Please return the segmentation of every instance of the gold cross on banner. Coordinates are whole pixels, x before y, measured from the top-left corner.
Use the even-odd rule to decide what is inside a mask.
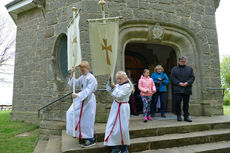
[[[77,38],[76,37],[74,38],[72,43],[77,43]]]
[[[72,44],[77,43],[77,37],[75,37],[72,42]],[[73,52],[73,57],[74,55],[74,50]]]
[[[103,39],[104,45],[100,45],[102,46],[102,51],[105,50],[106,52],[106,56],[107,64],[110,65],[111,65],[109,57],[108,51],[112,52],[112,46],[111,45],[107,46],[107,39]]]

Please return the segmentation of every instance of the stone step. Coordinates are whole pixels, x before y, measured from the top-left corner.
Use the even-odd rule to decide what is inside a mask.
[[[130,152],[139,152],[147,150],[166,148],[175,147],[179,147],[189,145],[200,144],[217,142],[222,141],[229,141],[230,139],[230,129],[217,129],[219,130],[214,130],[195,132],[181,134],[168,134],[161,136],[142,137],[138,138],[131,139],[131,144],[129,147]],[[80,145],[78,143],[77,139],[75,139],[70,136],[66,135],[65,131],[63,129],[62,136],[62,152],[65,153],[97,153],[107,153],[111,152],[111,148],[109,147],[104,147],[103,142],[99,142],[94,146],[90,148],[86,148],[82,149]]]
[[[141,137],[158,136],[166,134],[181,133],[186,133],[200,131],[204,131],[217,129],[221,129],[230,128],[230,116],[216,116],[214,117],[194,117],[192,123],[184,122],[178,122],[175,120],[167,120],[167,118],[163,120],[155,120],[147,122],[149,123],[144,123],[142,118],[138,117],[130,121],[130,135],[131,139]],[[95,124],[95,138],[97,142],[101,142],[105,140],[104,139],[106,124],[97,124],[99,123]]]
[[[49,140],[45,149],[44,153],[62,153],[61,150],[61,136],[53,135],[52,134],[49,138]]]
[[[158,116],[154,117],[152,122],[151,120],[147,123],[143,123],[143,115],[135,116],[131,116],[130,125],[130,130],[131,138],[143,137],[148,136],[156,136],[165,134],[176,133],[182,133],[198,131],[216,129],[225,128],[229,128],[230,126],[230,115],[221,116],[205,117],[192,117],[193,121],[192,123],[182,122],[177,122],[176,120],[176,116],[172,114],[166,114],[167,118],[162,118]],[[54,135],[61,135],[63,130],[65,129],[65,122],[61,121],[41,121],[40,126],[40,135],[47,135],[45,136]],[[104,140],[104,136],[106,125],[106,123],[96,123],[95,126],[95,137],[97,141],[97,142],[101,142]]]
[[[46,146],[48,142],[47,140],[39,139],[39,140],[33,152],[34,153],[44,153]]]
[[[194,145],[185,146],[181,147],[177,147],[162,149],[153,150],[149,150],[141,152],[132,152],[135,153],[229,153],[230,151],[230,141],[221,141],[223,142],[210,143]]]

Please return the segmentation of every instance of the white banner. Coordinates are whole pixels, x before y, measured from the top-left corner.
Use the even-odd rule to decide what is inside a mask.
[[[77,14],[70,24],[67,29],[68,47],[67,45],[68,65],[68,70],[71,70],[72,68],[72,66],[76,66],[80,64],[82,59],[81,55],[80,38],[79,22],[80,20],[80,14],[81,13]]]
[[[118,45],[119,31],[119,18],[114,18],[116,19],[106,19],[106,23],[103,23],[103,20],[99,20],[97,19],[93,20],[89,20],[89,31],[90,47],[91,51],[92,69],[93,73],[95,76],[108,74],[112,76],[113,77],[116,64],[117,56]]]

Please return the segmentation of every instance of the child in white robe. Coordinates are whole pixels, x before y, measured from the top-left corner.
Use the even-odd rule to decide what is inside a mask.
[[[121,152],[118,146],[122,144],[123,152],[124,153],[128,153],[127,145],[130,145],[129,126],[130,113],[129,98],[133,90],[133,86],[131,82],[128,78],[125,72],[121,71],[118,71],[116,75],[117,82],[118,84],[114,85],[116,84],[111,83],[111,79],[108,81],[106,89],[110,92],[114,99],[108,119],[106,128],[104,145],[109,146],[113,146],[112,153],[119,153]]]
[[[82,63],[78,66],[80,71],[83,74],[77,79],[75,79],[75,84],[76,87],[80,87],[81,91],[78,93],[73,93],[72,96],[73,100],[74,98],[74,102],[71,106],[66,113],[66,133],[72,136],[73,136],[73,132],[75,132],[77,138],[78,136],[79,140],[79,141],[82,145],[82,147],[88,147],[94,145],[95,145],[94,138],[94,127],[96,111],[96,99],[94,93],[97,87],[97,81],[95,77],[89,72],[90,68],[89,63],[86,61],[82,61]],[[68,82],[69,86],[73,86],[73,81],[74,79],[71,77]],[[73,112],[75,116],[75,124],[73,127]],[[75,70],[75,67],[73,67],[72,71],[72,75]]]

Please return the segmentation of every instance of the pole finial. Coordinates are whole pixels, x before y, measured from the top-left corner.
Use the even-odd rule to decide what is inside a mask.
[[[106,2],[104,1],[106,0],[99,0],[98,4],[102,6],[101,7],[102,11],[104,11],[104,6]]]
[[[78,9],[76,7],[72,7],[72,11],[74,12]]]

